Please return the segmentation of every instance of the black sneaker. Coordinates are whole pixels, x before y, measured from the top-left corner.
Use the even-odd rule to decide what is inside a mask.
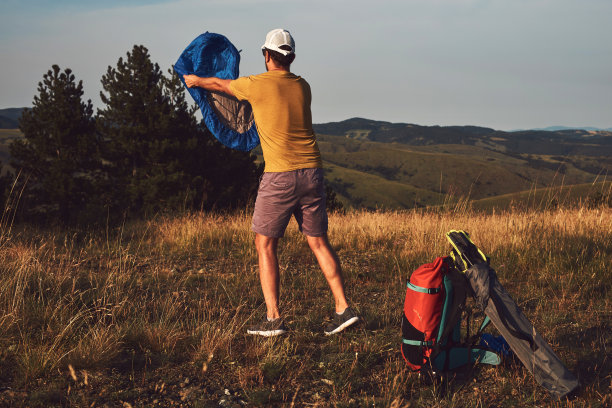
[[[356,323],[360,319],[350,306],[341,314],[335,313],[332,321],[325,330],[325,335],[330,335],[338,333],[342,331],[348,327]]]
[[[268,321],[266,317],[262,322],[248,328],[247,331],[248,334],[257,335],[268,337],[280,335],[286,333],[287,329],[282,319],[278,318],[272,321]]]

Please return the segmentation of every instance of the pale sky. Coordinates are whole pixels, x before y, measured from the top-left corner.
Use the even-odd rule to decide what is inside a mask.
[[[342,120],[357,116],[371,119],[427,125],[476,125],[504,129],[545,127],[550,125],[612,127],[612,0],[236,0],[1,0],[0,5],[0,108],[31,106],[38,82],[53,64],[72,69],[77,78],[83,80],[87,98],[100,108],[100,80],[109,65],[114,66],[136,43],[148,47],[152,58],[165,72],[195,37],[206,31],[223,34],[242,52],[241,75],[257,74],[265,70],[260,50],[267,31],[276,28],[287,28],[295,37],[297,58],[291,70],[309,80],[313,94],[313,122],[318,123]]]

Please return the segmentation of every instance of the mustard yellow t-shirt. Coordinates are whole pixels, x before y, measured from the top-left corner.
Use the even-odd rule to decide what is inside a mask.
[[[310,87],[304,79],[289,72],[283,71],[270,71],[258,75],[238,78],[230,83],[230,89],[239,100],[247,100],[251,104],[262,148],[265,164],[264,172],[283,172],[306,168],[322,168],[322,162],[312,126],[311,106],[311,94]]]

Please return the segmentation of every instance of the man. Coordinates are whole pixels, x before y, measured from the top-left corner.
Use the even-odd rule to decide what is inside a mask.
[[[347,303],[339,261],[327,238],[327,219],[322,162],[312,126],[310,87],[304,79],[290,72],[290,66],[295,57],[295,43],[289,32],[282,29],[275,29],[268,33],[262,49],[267,72],[258,75],[229,80],[184,75],[188,87],[200,87],[210,91],[222,92],[250,102],[261,143],[265,164],[265,168],[260,183],[253,216],[252,230],[256,233],[255,242],[259,260],[260,281],[267,309],[267,316],[262,322],[248,329],[247,333],[265,336],[274,336],[287,332],[279,310],[279,269],[277,255],[278,240],[283,236],[290,217],[294,216],[318,262],[334,296],[336,314],[324,332],[328,335],[337,333],[360,320]]]

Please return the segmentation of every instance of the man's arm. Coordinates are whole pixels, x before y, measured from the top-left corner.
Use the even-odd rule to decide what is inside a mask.
[[[190,88],[195,87],[199,87],[209,91],[213,91],[222,92],[231,96],[235,96],[231,90],[229,85],[232,80],[228,79],[222,79],[214,77],[209,77],[205,78],[194,75],[183,75],[186,85]]]

